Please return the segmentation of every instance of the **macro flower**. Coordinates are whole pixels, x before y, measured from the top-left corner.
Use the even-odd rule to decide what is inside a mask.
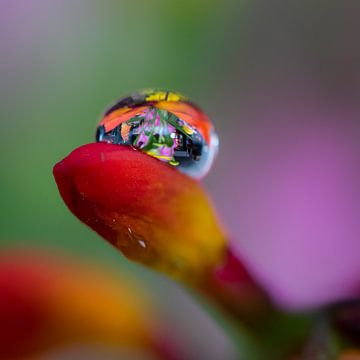
[[[251,355],[251,359],[274,358],[281,358],[294,352],[302,354],[313,344],[311,328],[317,326],[317,319],[310,313],[306,315],[286,314],[281,308],[274,305],[265,291],[261,288],[238,251],[234,252],[227,235],[220,223],[212,204],[199,182],[183,174],[166,164],[131,147],[104,143],[91,143],[78,148],[54,166],[54,176],[63,200],[74,215],[108,241],[130,259],[167,274],[171,277],[184,283],[219,305],[232,320],[249,330],[250,337],[254,336],[259,345],[250,344],[251,351],[255,348],[256,355]],[[339,349],[346,343],[344,335],[333,323],[329,323],[329,331],[335,331],[342,340]],[[328,354],[321,347],[315,354]],[[327,336],[325,331],[321,336]]]
[[[321,356],[330,357],[346,349],[348,340],[353,345],[358,342],[357,330],[359,325],[357,301],[354,306],[328,301],[316,317],[312,313],[296,314],[302,307],[291,306],[290,298],[280,297],[275,283],[269,288],[260,266],[255,267],[254,262],[244,257],[238,242],[229,238],[218,218],[211,201],[199,181],[208,171],[216,154],[218,145],[216,133],[209,119],[194,105],[185,98],[179,97],[176,101],[168,100],[172,92],[145,91],[123,98],[106,111],[97,129],[96,137],[97,143],[87,144],[76,149],[54,167],[53,173],[61,196],[72,213],[130,259],[162,272],[191,288],[213,302],[238,325],[247,330],[250,340],[242,349],[242,354],[255,359],[272,358],[288,358],[293,355],[312,359]],[[293,286],[302,297],[294,298],[293,305],[313,296],[300,289],[300,283]],[[330,333],[336,333],[338,338],[337,344],[330,340]],[[335,300],[350,300],[339,295]],[[200,127],[204,124],[209,127],[207,132]],[[275,200],[276,205],[283,197]],[[272,195],[278,189],[271,189]],[[160,98],[153,99],[154,94]],[[271,216],[278,217],[276,212]]]
[[[56,165],[53,172],[61,195],[69,209],[83,222],[94,230],[118,249],[128,258],[162,272],[189,285],[217,302],[233,315],[237,314],[244,321],[249,320],[249,314],[266,312],[270,304],[266,294],[261,290],[240,259],[234,256],[228,245],[227,236],[219,222],[210,200],[199,182],[185,175],[164,163],[130,147],[103,143],[93,143],[79,147]]]

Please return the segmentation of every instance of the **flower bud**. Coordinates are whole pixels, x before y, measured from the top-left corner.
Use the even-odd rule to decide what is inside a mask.
[[[127,257],[175,277],[188,281],[195,281],[205,272],[221,261],[225,255],[225,237],[218,223],[209,200],[199,183],[195,180],[177,171],[164,163],[130,147],[103,143],[94,143],[82,146],[74,151],[54,167],[54,175],[61,195],[70,210],[83,222],[89,226],[117,248]]]

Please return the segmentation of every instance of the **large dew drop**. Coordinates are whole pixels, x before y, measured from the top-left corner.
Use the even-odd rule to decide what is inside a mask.
[[[218,151],[218,138],[212,124],[206,115],[195,105],[189,101],[183,96],[177,93],[166,91],[156,91],[152,90],[133,94],[120,100],[105,113],[97,129],[96,136],[97,141],[131,146],[176,168],[190,176],[196,178],[203,178],[209,170]]]

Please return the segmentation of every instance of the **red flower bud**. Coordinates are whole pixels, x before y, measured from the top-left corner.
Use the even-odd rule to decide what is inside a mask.
[[[60,193],[70,210],[82,221],[123,252],[127,257],[174,276],[191,281],[197,279],[200,274],[222,261],[225,255],[225,237],[218,223],[207,196],[198,182],[157,160],[130,147],[100,143],[92,143],[78,148],[54,167],[54,174]]]

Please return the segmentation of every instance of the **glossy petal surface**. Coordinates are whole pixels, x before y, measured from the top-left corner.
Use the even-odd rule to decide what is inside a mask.
[[[69,208],[76,216],[124,253],[128,257],[174,276],[191,281],[195,280],[197,276],[222,260],[225,253],[225,244],[224,235],[218,223],[209,200],[198,182],[184,175],[167,165],[141,152],[126,146],[98,143],[93,143],[78,148],[54,167],[54,175],[62,197]]]

